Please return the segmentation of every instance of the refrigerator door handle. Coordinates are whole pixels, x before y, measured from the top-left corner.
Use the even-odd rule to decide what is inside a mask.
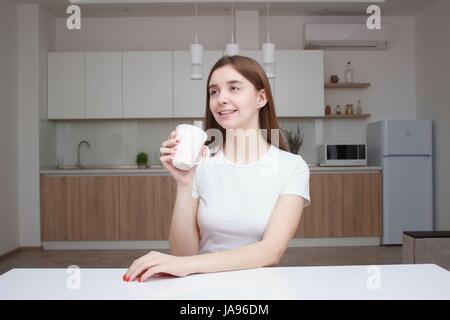
[[[429,154],[386,154],[388,155],[383,155],[383,157],[431,157],[431,155]]]

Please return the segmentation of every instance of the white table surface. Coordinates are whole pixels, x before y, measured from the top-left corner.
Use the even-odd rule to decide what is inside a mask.
[[[0,299],[128,299],[184,299],[188,300],[207,299],[241,300],[316,299],[450,299],[450,272],[433,264],[351,266],[304,267],[278,267],[193,275],[181,278],[168,276],[151,278],[144,283],[121,281],[126,269],[78,269],[78,273],[68,273],[68,269],[13,269],[0,276]]]

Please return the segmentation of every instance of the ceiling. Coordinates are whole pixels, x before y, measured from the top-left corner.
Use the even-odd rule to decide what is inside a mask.
[[[270,5],[270,16],[344,16],[367,15],[366,9],[369,4],[376,4],[380,6],[382,15],[389,16],[414,16],[436,0],[387,0],[377,3],[378,0],[348,0],[344,2],[337,2],[341,0],[330,0],[326,3],[321,0],[312,1],[304,0],[271,0]],[[183,0],[174,0],[155,2],[159,0],[71,0],[74,1],[115,2],[107,4],[79,4],[82,16],[87,17],[111,17],[164,16],[195,16],[195,1]],[[198,16],[219,16],[230,15],[231,1],[210,0],[210,3],[205,0],[198,0]],[[71,4],[69,0],[18,0],[18,2],[33,2],[42,4],[53,15],[59,17],[66,17],[66,7]],[[249,0],[245,2],[234,1],[234,10],[259,10],[261,16],[266,16],[266,1]]]

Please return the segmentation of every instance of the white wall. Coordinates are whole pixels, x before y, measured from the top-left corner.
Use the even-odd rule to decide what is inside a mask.
[[[363,112],[372,114],[370,118],[363,120],[329,120],[323,121],[323,136],[324,142],[365,142],[367,123],[383,119],[416,119],[415,87],[414,18],[410,17],[383,17],[383,23],[388,23],[392,26],[393,39],[391,47],[387,50],[375,51],[325,51],[324,57],[325,61],[325,79],[328,80],[332,74],[337,74],[340,79],[344,79],[345,64],[347,60],[352,62],[355,82],[370,82],[370,87],[366,89],[351,89],[345,90],[325,89],[325,104],[332,106],[333,112],[336,104],[340,105],[343,112],[347,103],[353,104],[356,111],[357,101],[361,99]]]
[[[15,249],[19,246],[19,221],[18,198],[18,154],[17,145],[18,141],[17,118],[17,6],[14,0],[0,1],[0,71],[1,75],[0,80],[0,255]]]
[[[390,49],[382,51],[325,51],[325,78],[329,80],[330,74],[337,74],[342,80],[346,60],[352,61],[355,74],[355,81],[372,83],[368,89],[325,90],[325,103],[334,106],[339,103],[342,108],[348,103],[352,103],[356,109],[358,99],[362,101],[364,112],[373,114],[368,120],[336,120],[316,121],[303,118],[282,119],[282,124],[288,128],[293,128],[298,124],[306,126],[305,142],[300,151],[307,162],[314,163],[318,161],[318,143],[345,141],[354,142],[366,140],[366,122],[387,118],[416,119],[415,87],[414,17],[383,17],[383,23],[391,24],[393,32],[393,42]],[[56,18],[55,51],[187,50],[194,39],[194,17],[139,17],[137,18],[83,18],[81,31],[68,30],[65,26],[65,19]],[[279,49],[296,50],[303,49],[303,27],[305,23],[365,23],[365,17],[332,17],[295,16],[291,17],[270,17],[271,39]],[[231,25],[230,17],[200,17],[198,23],[199,41],[204,45],[206,50],[221,50],[230,41]],[[147,126],[165,128],[162,132],[170,132],[170,120],[150,120],[149,121],[127,122],[121,126],[139,126],[135,140],[127,140],[133,136],[121,136],[121,140],[125,145],[121,148],[135,153],[137,141],[146,141],[152,157],[161,141],[159,134],[142,137],[139,132],[152,132],[151,128],[143,129]],[[109,131],[99,131],[92,125],[68,121],[63,124],[76,137],[87,136],[96,139],[88,133],[90,128],[101,136],[97,140],[109,141],[111,137]],[[120,158],[127,163],[131,160],[129,154],[118,155],[117,152],[101,153],[93,148],[91,153],[85,152],[88,162],[110,158],[120,162]],[[75,141],[67,141],[65,137],[59,134],[63,130],[57,129],[57,145],[69,148],[64,154],[70,165],[74,163]],[[259,39],[266,40],[266,18],[262,16],[259,20]],[[253,47],[254,43],[239,43],[244,48]],[[104,128],[108,127],[108,123],[100,122]],[[115,146],[111,149],[118,150],[120,146]],[[63,149],[58,147],[58,154]]]
[[[40,133],[40,115],[45,115],[46,111],[47,97],[46,87],[47,79],[46,73],[47,47],[53,44],[53,31],[52,18],[37,4],[18,4],[18,11],[18,115],[19,190],[20,234],[20,247],[33,247],[41,245],[40,239],[39,180],[39,172],[40,160],[39,151],[40,147],[44,153],[51,154],[55,147],[55,134],[51,135],[51,129],[43,129]],[[48,156],[44,156],[40,159],[46,160]],[[56,127],[52,122],[49,127]],[[45,122],[41,127],[45,127]]]
[[[20,223],[20,246],[40,246],[39,201],[39,132],[38,128],[39,110],[39,6],[35,4],[19,4],[18,9],[18,121],[19,131],[18,135],[19,161],[19,201]]]
[[[440,230],[450,230],[450,199],[448,195],[450,188],[450,145],[449,141],[450,133],[450,45],[449,37],[450,25],[450,2],[446,0],[438,0],[416,17],[416,34],[417,38],[416,49],[417,109],[418,119],[434,119],[434,160],[435,214],[435,227]]]
[[[53,121],[48,121],[47,108],[47,71],[48,51],[54,51],[55,29],[55,22],[53,17],[44,9],[40,6],[39,13],[39,133],[40,165],[54,165],[56,157],[56,123]]]

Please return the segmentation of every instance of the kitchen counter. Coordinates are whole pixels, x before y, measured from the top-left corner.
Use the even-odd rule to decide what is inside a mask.
[[[382,167],[378,166],[327,166],[309,165],[309,168],[311,173],[318,172],[366,172],[372,172],[376,171],[377,172],[382,171]]]
[[[398,265],[295,267],[275,267],[191,275],[186,277],[160,276],[153,277],[142,283],[136,282],[123,282],[122,277],[127,269],[14,269],[0,276],[0,300],[13,299],[59,299],[63,300],[76,299],[106,299],[201,300],[230,299],[234,300],[247,299],[267,300],[334,299],[450,299],[450,272],[434,264],[400,264]]]
[[[169,175],[169,172],[161,165],[150,166],[149,168],[139,168],[136,166],[128,165],[130,166],[125,165],[123,166],[91,166],[84,168],[79,169],[74,167],[70,167],[61,169],[54,167],[45,167],[40,169],[40,174],[43,175]]]
[[[141,169],[131,165],[129,166],[97,166],[99,167],[92,166],[82,169],[78,169],[73,167],[64,169],[58,169],[54,167],[45,167],[41,168],[40,173],[42,175],[169,175],[169,172],[162,166],[150,166],[150,168]],[[382,171],[382,167],[372,166],[325,166],[309,165],[310,173],[335,172],[377,172]]]

